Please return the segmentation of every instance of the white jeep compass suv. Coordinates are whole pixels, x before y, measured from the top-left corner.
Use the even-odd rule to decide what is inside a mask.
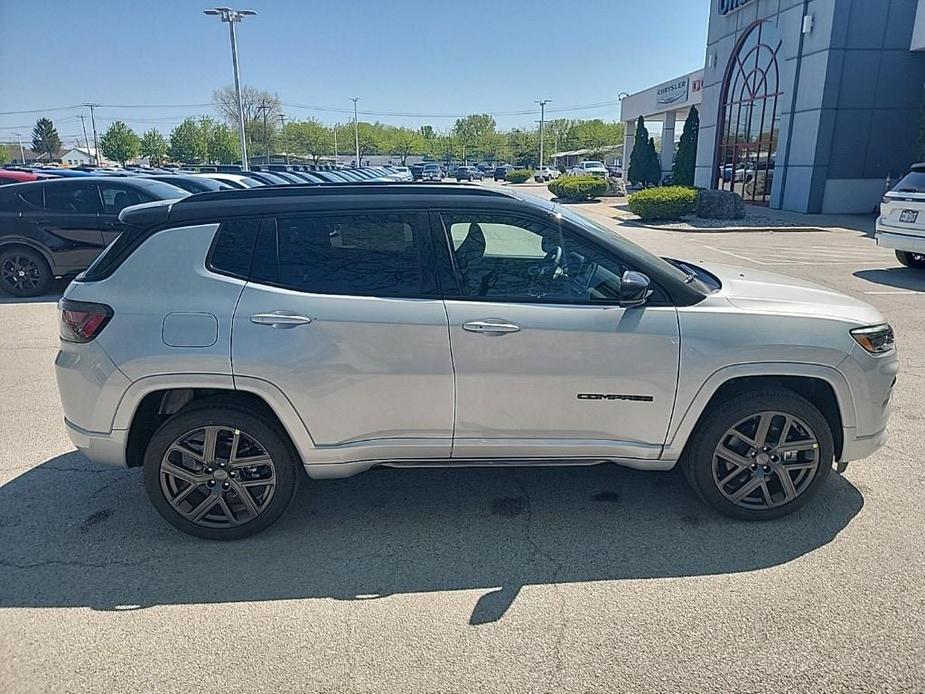
[[[139,205],[121,213],[127,229],[66,292],[60,303],[61,347],[55,365],[68,430],[75,445],[93,461],[144,468],[144,482],[152,503],[169,522],[190,534],[219,539],[241,538],[269,526],[289,504],[303,470],[312,478],[346,477],[376,466],[407,467],[616,463],[638,469],[667,470],[679,464],[696,493],[720,512],[742,519],[770,519],[797,509],[819,489],[833,465],[864,458],[883,444],[897,366],[892,331],[877,309],[819,286],[760,272],[662,259],[558,205],[481,187],[388,184],[265,188],[197,194],[180,201]]]

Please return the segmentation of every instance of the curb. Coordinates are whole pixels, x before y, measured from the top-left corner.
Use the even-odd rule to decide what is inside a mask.
[[[832,229],[814,226],[792,226],[780,227],[770,226],[748,227],[686,228],[680,228],[664,227],[646,224],[632,220],[627,220],[616,217],[612,219],[621,225],[660,231],[687,233],[736,233],[759,232],[831,232]]]

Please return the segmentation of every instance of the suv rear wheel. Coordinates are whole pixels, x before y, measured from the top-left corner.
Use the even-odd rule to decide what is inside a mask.
[[[830,471],[834,455],[833,437],[826,419],[812,403],[791,391],[783,390],[763,390],[741,394],[727,401],[711,412],[692,438],[683,462],[685,475],[691,485],[706,502],[725,515],[744,520],[762,520],[780,517],[800,508],[818,489]]]
[[[910,252],[897,250],[895,254],[900,263],[907,267],[919,269],[925,268],[925,254],[914,253]]]
[[[44,294],[47,290],[53,278],[48,264],[39,252],[28,248],[13,247],[0,250],[0,288],[13,296],[20,297],[32,297]]]
[[[229,406],[203,405],[185,410],[170,418],[155,432],[146,449],[144,460],[144,483],[151,502],[165,519],[180,530],[203,538],[225,540],[242,538],[260,532],[278,519],[290,502],[298,483],[298,461],[287,438],[277,427],[254,415]]]

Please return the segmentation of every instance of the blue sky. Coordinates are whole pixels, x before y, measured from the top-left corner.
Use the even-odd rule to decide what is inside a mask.
[[[427,115],[411,117],[360,114],[361,118],[415,127],[428,122],[438,129],[451,128],[454,119],[436,116],[484,112],[498,114],[535,108],[534,99],[551,98],[549,117],[618,118],[616,105],[556,113],[552,109],[616,101],[619,92],[634,92],[702,66],[710,0],[297,0],[251,0],[234,6],[257,10],[258,14],[238,26],[242,81],[278,93],[290,118],[315,117],[327,123],[350,120],[351,114],[296,108],[297,104],[351,110],[350,96],[359,96],[360,110]],[[210,112],[211,91],[232,82],[228,26],[200,12],[211,4],[187,0],[0,0],[0,112],[48,109],[93,101],[108,105],[98,110],[97,128],[101,130],[113,119],[124,119],[138,132],[154,126],[166,133],[185,116]],[[66,145],[81,133],[80,108],[39,113],[0,115],[0,141],[17,128],[27,134],[40,114],[54,119]],[[538,114],[496,115],[500,127],[531,127]]]

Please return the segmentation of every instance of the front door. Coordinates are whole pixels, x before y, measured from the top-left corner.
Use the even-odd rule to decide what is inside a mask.
[[[613,254],[581,236],[553,216],[532,218],[490,212],[442,213],[458,287],[446,299],[457,388],[457,412],[453,457],[592,458],[658,458],[664,442],[675,396],[679,355],[679,329],[676,311],[658,287],[644,307],[625,309],[618,304],[619,280],[626,267]]]
[[[420,213],[360,212],[353,214],[315,214],[267,220],[259,235],[250,281],[244,289],[235,313],[232,341],[233,368],[236,380],[245,377],[268,382],[282,390],[304,421],[316,450],[315,464],[394,457],[435,459],[450,456],[453,419],[453,377],[445,310],[436,292],[427,215]]]

